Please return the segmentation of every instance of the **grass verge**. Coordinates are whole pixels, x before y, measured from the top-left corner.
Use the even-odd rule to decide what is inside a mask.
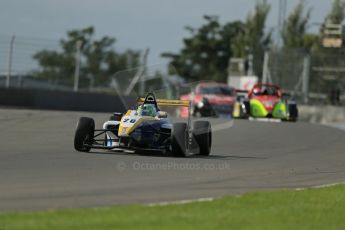
[[[162,206],[151,206],[137,205],[115,206],[107,208],[69,209],[64,210],[14,213],[0,213],[0,230],[15,229],[71,229],[75,230],[82,229],[193,229],[277,229],[345,229],[345,185],[338,185],[333,187],[295,191],[258,192],[245,194],[239,197],[230,196],[209,202],[197,202],[186,204],[177,204]]]

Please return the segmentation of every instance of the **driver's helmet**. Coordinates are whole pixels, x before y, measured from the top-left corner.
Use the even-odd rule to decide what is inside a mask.
[[[155,106],[151,104],[145,104],[140,106],[139,105],[138,112],[139,114],[143,116],[150,116],[155,117],[157,113],[156,110]]]
[[[277,94],[277,92],[275,88],[268,88],[267,91],[267,95],[274,96],[278,95]]]

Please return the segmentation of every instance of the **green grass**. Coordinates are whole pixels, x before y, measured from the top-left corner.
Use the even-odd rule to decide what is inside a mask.
[[[319,189],[310,189],[298,191],[256,192],[237,197],[232,196],[223,198],[210,202],[198,202],[186,204],[178,204],[163,206],[152,206],[136,205],[116,206],[105,208],[73,209],[50,211],[14,213],[6,213],[0,214],[0,230],[15,229],[35,230],[44,229],[119,229],[251,229],[290,229],[345,229],[345,184],[332,187]]]

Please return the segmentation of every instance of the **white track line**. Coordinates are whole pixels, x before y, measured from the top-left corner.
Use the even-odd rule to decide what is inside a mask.
[[[271,118],[255,118],[251,117],[250,116],[249,121],[257,121],[261,122],[276,123],[280,123],[282,122],[281,119]]]
[[[193,199],[181,200],[168,202],[164,202],[150,203],[145,206],[147,206],[151,207],[158,206],[164,206],[178,204],[185,204],[197,202],[210,202],[216,199],[215,197],[208,197],[206,198]]]
[[[163,202],[151,203],[145,205],[151,207],[159,206],[178,205],[183,204],[187,204],[197,202],[210,202],[216,200],[214,199],[218,199],[215,197],[209,197],[205,198],[193,199],[180,200],[167,202]],[[345,182],[338,182],[340,183],[336,183],[321,185],[308,187],[302,188],[297,188],[293,190],[297,191],[301,191],[309,189],[315,189],[326,188],[335,186],[340,185],[344,185],[345,183]],[[232,197],[238,198],[242,197],[242,195],[235,195]]]
[[[345,183],[345,182],[341,182],[337,183],[334,183],[322,185],[314,186],[313,186],[309,188],[315,189],[322,188],[326,188],[335,186],[340,185],[344,185]],[[305,189],[307,189],[306,187]]]

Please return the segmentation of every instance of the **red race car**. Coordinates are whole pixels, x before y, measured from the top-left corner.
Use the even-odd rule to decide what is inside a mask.
[[[230,87],[226,84],[220,83],[211,83],[199,83],[191,93],[187,95],[183,95],[179,98],[182,100],[190,100],[193,102],[192,104],[191,115],[199,117],[208,117],[212,116],[219,117],[231,117],[236,99],[236,90]],[[185,108],[180,108],[178,112],[181,118],[188,118],[188,110]]]

